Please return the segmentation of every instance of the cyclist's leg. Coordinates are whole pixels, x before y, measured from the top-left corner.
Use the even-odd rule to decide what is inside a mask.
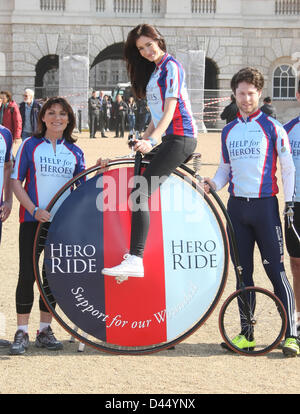
[[[297,315],[298,323],[297,321],[298,329],[298,336],[300,332],[300,245],[299,240],[294,231],[293,228],[288,226],[287,216],[285,216],[285,238],[286,246],[288,253],[290,257],[290,264],[293,277],[293,286],[296,304]],[[294,227],[300,237],[300,202],[296,202],[294,208],[294,217],[293,221]]]
[[[255,241],[255,235],[252,226],[248,222],[250,214],[248,210],[248,205],[247,201],[242,200],[232,197],[230,197],[228,201],[228,212],[234,229],[234,233],[237,241],[237,245],[240,262],[243,270],[243,281],[246,286],[254,286],[253,277],[253,271],[254,267],[253,262],[253,256]],[[233,252],[231,242],[230,245],[231,258],[234,263]],[[238,281],[237,282],[237,288],[239,288]]]
[[[34,298],[34,292],[33,288],[35,280],[33,266],[33,248],[34,238],[37,226],[38,223],[32,222],[25,222],[20,224],[19,239],[19,275],[17,287],[16,292],[16,308],[17,314],[29,314],[31,311]]]
[[[135,190],[135,198],[139,198],[139,208],[132,212],[130,254],[140,257],[143,257],[144,248],[148,233],[150,222],[149,207],[148,202],[151,195],[163,182],[181,163],[185,161],[187,157],[193,153],[197,144],[195,139],[189,137],[167,136],[161,145],[159,150],[145,170],[143,174],[147,184],[146,189],[140,188]]]
[[[247,201],[237,199],[237,198],[230,197],[228,204],[228,212],[234,229],[235,237],[236,237],[240,264],[243,270],[242,275],[245,286],[254,286],[253,277],[253,259],[255,240],[254,232],[252,226],[247,222],[250,216],[249,205]],[[252,334],[249,330],[249,326],[244,316],[245,313],[243,303],[239,303],[241,323],[241,334],[246,336],[248,340],[253,340]],[[255,305],[255,298],[252,298],[252,311],[254,311]],[[231,256],[233,263],[234,259],[231,242],[230,244]],[[237,281],[237,289],[240,288],[238,279]],[[250,298],[246,296],[249,304]]]
[[[294,293],[286,275],[283,260],[283,238],[278,206],[277,197],[265,198],[260,205],[260,214],[257,215],[256,236],[257,242],[261,255],[264,268],[273,286],[275,295],[280,299],[283,304],[287,314],[287,324],[286,337],[296,336],[295,310]]]
[[[43,284],[44,294],[50,302],[51,306],[55,309],[56,305],[56,303],[54,298],[52,294],[47,280],[45,268],[45,263],[43,263],[42,272]],[[46,241],[49,227],[51,223],[44,223],[41,228],[40,233],[40,240]],[[39,302],[39,307],[40,311],[45,313],[49,313],[49,311],[43,300],[41,296],[40,295]],[[38,253],[40,257],[40,255],[44,249],[44,243],[43,243],[39,245]]]

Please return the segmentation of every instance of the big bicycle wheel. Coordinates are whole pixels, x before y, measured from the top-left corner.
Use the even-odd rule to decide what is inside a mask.
[[[72,192],[59,207],[48,229],[40,225],[36,235],[34,253],[35,275],[42,296],[49,310],[60,324],[73,336],[82,342],[104,351],[121,354],[139,354],[159,351],[183,340],[201,326],[214,309],[223,291],[228,269],[228,243],[223,224],[213,204],[184,170],[179,170],[170,176],[151,197],[149,201],[151,223],[144,254],[145,278],[131,278],[121,284],[117,284],[114,278],[101,275],[102,268],[117,265],[129,248],[131,219],[129,195],[133,187],[133,159],[122,159],[111,162],[105,170],[92,177]],[[60,202],[63,194],[85,175],[89,176],[98,169],[94,167],[74,178],[56,195],[48,207],[49,212]],[[49,299],[49,288],[57,303],[55,310]],[[49,287],[43,284],[43,273]],[[45,247],[40,259],[41,245]],[[142,168],[148,164],[143,161]],[[75,325],[80,331],[74,330]]]
[[[257,287],[248,287],[243,290],[241,289],[235,292],[226,299],[220,311],[219,318],[219,326],[222,337],[230,349],[240,354],[253,356],[266,354],[276,347],[280,342],[286,330],[287,322],[286,313],[282,303],[273,293],[265,289]],[[255,341],[255,347],[241,349],[234,345],[232,341],[241,331],[249,341]]]

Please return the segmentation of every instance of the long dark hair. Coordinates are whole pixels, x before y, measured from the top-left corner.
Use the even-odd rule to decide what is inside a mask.
[[[67,141],[71,143],[76,142],[76,139],[72,137],[72,133],[76,125],[76,119],[73,110],[71,106],[65,98],[61,97],[51,97],[44,103],[39,113],[38,117],[37,126],[37,130],[34,135],[35,137],[40,138],[44,138],[47,127],[43,119],[47,110],[51,108],[53,105],[57,104],[61,105],[63,109],[67,112],[69,121],[67,126],[63,132],[63,137]]]
[[[124,57],[126,62],[127,70],[131,83],[133,91],[137,98],[144,98],[146,94],[146,87],[151,75],[155,68],[155,63],[149,61],[142,56],[136,46],[136,42],[141,36],[145,36],[157,41],[160,49],[166,52],[166,44],[164,39],[160,33],[155,27],[148,24],[140,24],[130,31],[127,38],[124,49]]]

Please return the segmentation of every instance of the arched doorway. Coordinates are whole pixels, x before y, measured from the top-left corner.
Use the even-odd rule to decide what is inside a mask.
[[[96,90],[111,90],[115,87],[117,83],[124,83],[128,82],[128,78],[125,63],[123,59],[123,53],[124,43],[120,42],[109,46],[100,52],[96,57],[93,62],[91,66],[90,75],[90,88]]]
[[[205,79],[204,86],[205,90],[217,90],[218,88],[218,76],[219,72],[218,68],[216,64],[212,59],[206,57],[205,62]]]
[[[59,66],[59,59],[58,55],[46,55],[37,62],[36,66],[35,89],[35,98],[39,99],[58,95],[59,89],[59,74],[58,70]]]
[[[205,58],[205,69],[204,92],[204,122],[207,129],[211,129],[216,128],[216,125],[219,119],[218,112],[219,108],[219,104],[216,100],[216,98],[219,98],[219,89],[218,78],[219,70],[215,62],[209,58]]]

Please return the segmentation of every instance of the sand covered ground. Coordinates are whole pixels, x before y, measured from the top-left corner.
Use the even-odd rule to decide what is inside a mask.
[[[120,356],[103,353],[87,346],[83,353],[77,353],[78,343],[73,344],[69,343],[69,335],[55,320],[52,325],[55,334],[64,344],[64,350],[55,353],[38,349],[33,346],[36,331],[39,326],[38,293],[36,288],[36,299],[31,317],[29,333],[32,344],[24,356],[10,356],[7,349],[0,349],[0,393],[5,394],[19,393],[32,394],[46,393],[57,394],[81,393],[120,394],[176,394],[180,393],[197,394],[274,393],[300,393],[300,358],[285,359],[281,351],[275,350],[263,357],[245,357],[225,352],[219,345],[221,338],[218,327],[218,316],[220,307],[224,299],[235,290],[235,278],[232,266],[230,266],[227,285],[220,301],[213,314],[200,329],[185,341],[177,345],[175,350],[165,351],[146,356]],[[12,340],[16,329],[15,302],[15,289],[17,281],[18,267],[18,203],[15,198],[12,214],[4,225],[1,246],[0,275],[1,279],[0,302],[0,315],[5,323],[5,329],[2,329],[1,337]],[[108,157],[127,155],[129,151],[125,140],[112,138],[114,134],[110,131],[108,139],[101,139],[99,132],[96,139],[90,140],[87,133],[78,134],[78,145],[84,150],[88,167],[93,165],[99,156]],[[220,133],[199,134],[197,151],[202,153],[203,166],[201,172],[202,176],[212,176],[217,167],[219,159]],[[259,256],[256,251],[255,270],[257,285],[270,288],[267,278],[264,273]],[[287,254],[285,260],[287,275],[292,280]],[[223,190],[220,194],[225,203],[227,199],[227,192]],[[282,192],[279,197],[281,209],[283,211]],[[15,153],[19,144],[14,147]]]

